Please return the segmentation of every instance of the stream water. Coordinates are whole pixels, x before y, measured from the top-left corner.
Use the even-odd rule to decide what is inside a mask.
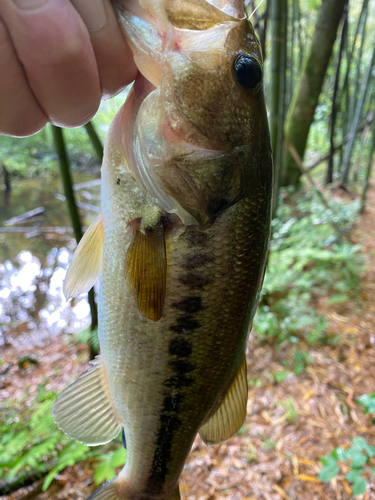
[[[6,343],[34,345],[41,343],[46,338],[61,332],[69,333],[82,330],[90,324],[90,313],[86,296],[81,296],[67,303],[62,293],[62,283],[73,252],[76,246],[64,197],[60,177],[46,179],[40,178],[22,181],[15,180],[10,193],[0,192],[0,346]],[[81,222],[86,228],[94,220],[98,213],[100,204],[100,180],[91,175],[81,174],[74,176],[76,198],[80,205]],[[35,215],[24,217],[26,213],[35,209]]]

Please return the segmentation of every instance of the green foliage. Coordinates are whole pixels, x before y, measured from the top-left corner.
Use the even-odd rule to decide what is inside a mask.
[[[10,482],[22,482],[31,472],[37,476],[41,476],[53,467],[54,475],[48,475],[44,484],[44,489],[48,487],[54,476],[67,465],[72,465],[76,461],[86,459],[89,453],[89,447],[73,441],[57,429],[52,417],[52,405],[57,396],[55,392],[47,392],[41,384],[38,389],[38,395],[36,399],[36,405],[23,411],[14,406],[4,412],[6,413],[0,424],[0,477],[6,479]]]
[[[20,177],[45,176],[47,172],[57,174],[58,170],[52,135],[50,126],[46,126],[42,131],[30,137],[20,138],[1,136],[0,141],[0,166],[3,162],[10,175]],[[90,168],[98,163],[95,152],[84,127],[72,129],[64,129],[69,157],[74,170],[78,167],[82,171],[85,167]],[[95,117],[94,122],[97,131],[101,137],[102,141],[105,139],[110,123],[120,106],[126,99],[123,93],[108,101],[103,101],[98,112]]]
[[[270,253],[259,309],[254,321],[254,328],[261,339],[273,340],[279,343],[285,340],[297,342],[299,337],[303,336],[310,342],[328,343],[333,341],[326,334],[327,323],[325,318],[317,313],[314,303],[319,297],[326,297],[330,304],[353,299],[358,288],[358,277],[363,269],[362,259],[358,252],[359,246],[343,241],[332,226],[332,222],[341,229],[342,234],[347,233],[355,220],[358,209],[358,202],[342,203],[331,200],[329,212],[313,193],[300,195],[294,203],[288,200],[280,205],[277,218],[273,220],[273,237],[271,242]]]
[[[91,448],[71,439],[58,429],[52,418],[52,406],[57,396],[56,392],[46,390],[41,383],[38,388],[38,394],[33,404],[25,409],[22,408],[22,401],[6,401],[3,410],[3,414],[0,423],[0,479],[4,479],[10,484],[21,484],[28,476],[37,477],[45,477],[43,487],[44,492],[58,473],[67,466],[71,466],[82,460],[93,459],[98,463],[94,476],[96,483],[114,477],[116,467],[125,463],[126,451],[120,447],[116,450],[108,451],[108,447],[99,447]],[[116,446],[121,446],[119,441]]]
[[[87,344],[90,340],[92,342],[94,351],[98,352],[100,347],[99,343],[98,332],[98,327],[91,331],[91,327],[89,327],[76,334],[75,337],[76,342],[83,344]]]
[[[277,443],[274,441],[270,439],[265,439],[262,445],[262,449],[265,451],[271,451],[275,449]]]
[[[368,444],[365,438],[361,437],[356,437],[351,440],[351,445],[347,450],[339,447],[334,449],[331,454],[321,458],[321,462],[323,466],[319,474],[319,479],[324,482],[329,482],[337,475],[341,473],[340,462],[350,462],[351,470],[346,474],[346,478],[352,485],[353,493],[354,497],[363,494],[366,489],[366,481],[363,475],[365,468],[369,469],[375,477],[375,470],[366,465],[371,457],[375,457],[375,447]]]
[[[105,481],[108,481],[113,478],[116,474],[115,469],[120,466],[124,465],[126,457],[126,450],[120,446],[117,450],[101,455],[101,461],[95,469],[94,474],[94,479],[96,484],[99,484]]]
[[[357,404],[364,407],[364,413],[367,414],[371,414],[375,413],[375,393],[371,393],[373,394],[366,394],[359,397],[357,401]],[[371,423],[375,424],[375,419],[373,419]]]
[[[288,421],[292,424],[293,424],[298,413],[298,410],[295,408],[293,399],[292,398],[288,398],[288,399],[279,402],[279,405],[286,410],[286,417]]]

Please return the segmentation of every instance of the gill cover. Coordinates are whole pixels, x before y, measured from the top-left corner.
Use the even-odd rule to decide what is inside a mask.
[[[259,45],[252,28],[244,16],[244,2],[228,2],[224,0],[142,0],[141,6],[133,0],[118,6],[119,18],[141,74],[136,80],[126,106],[131,112],[132,129],[125,133],[124,140],[128,167],[153,202],[165,212],[177,214],[185,225],[212,222],[220,213],[246,195],[246,186],[250,185],[252,172],[258,168],[256,158],[264,143],[261,139],[254,149],[248,145],[256,142],[258,131],[264,129],[263,95],[260,91],[262,79],[262,61]],[[255,130],[252,122],[261,122]],[[137,106],[133,105],[135,95]]]

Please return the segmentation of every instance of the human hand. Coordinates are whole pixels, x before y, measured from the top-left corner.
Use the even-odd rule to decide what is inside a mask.
[[[131,51],[124,38],[109,0],[0,0],[0,134],[19,136],[26,136],[36,133],[48,122],[65,127],[79,126],[88,122],[98,109],[101,98],[107,98],[116,94],[135,78],[137,71]]]

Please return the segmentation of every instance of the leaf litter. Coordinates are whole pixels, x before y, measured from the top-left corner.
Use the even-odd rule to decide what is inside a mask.
[[[319,300],[316,307],[328,320],[328,334],[339,339],[334,345],[310,345],[301,339],[297,346],[284,342],[277,349],[251,335],[247,350],[249,393],[247,418],[238,435],[220,445],[208,447],[197,436],[187,461],[181,479],[181,497],[185,500],[300,500],[345,500],[353,498],[352,486],[344,476],[351,469],[342,462],[340,473],[329,483],[322,483],[317,476],[322,468],[320,459],[337,447],[348,448],[353,438],[360,436],[365,438],[369,445],[375,445],[375,429],[370,415],[366,415],[356,401],[361,395],[375,392],[375,230],[375,185],[369,190],[367,209],[350,235],[353,242],[360,244],[368,268],[361,278],[358,301],[329,305],[327,298]],[[38,384],[45,383],[47,389],[59,392],[87,368],[87,349],[85,345],[74,342],[67,336],[57,336],[33,347],[17,344],[4,346],[0,371],[0,404],[9,397],[23,399],[23,405],[30,405],[37,393]],[[43,478],[0,498],[2,500],[43,500],[58,499],[83,500],[98,487],[93,482],[94,460],[88,460],[66,468],[57,475],[46,492],[42,491]],[[297,375],[285,371],[285,360],[293,360],[297,348],[310,358],[305,370]],[[355,497],[361,500],[375,500],[375,482],[373,476],[364,475],[367,482],[365,494]],[[375,460],[370,458],[370,465],[375,466]]]

